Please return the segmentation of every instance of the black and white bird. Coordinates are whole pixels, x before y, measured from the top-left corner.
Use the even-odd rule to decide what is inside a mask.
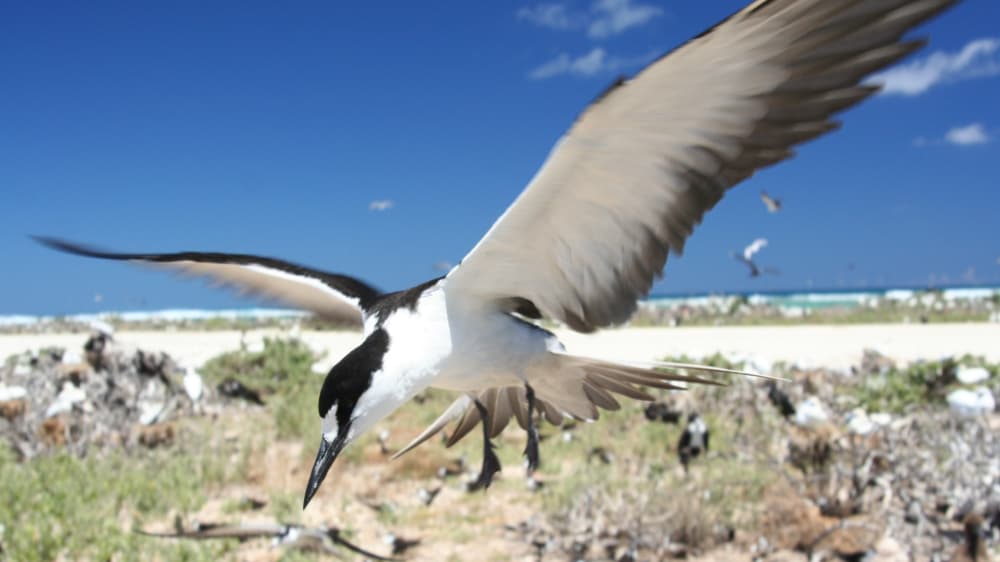
[[[687,472],[690,460],[708,452],[710,432],[708,426],[700,416],[696,413],[690,413],[688,419],[688,421],[679,439],[677,447],[677,454],[685,472]]]
[[[654,62],[630,79],[617,81],[580,115],[523,192],[457,266],[445,275],[400,292],[382,293],[356,278],[253,255],[191,252],[164,254],[107,252],[51,239],[41,240],[55,248],[87,256],[152,264],[203,276],[338,320],[353,318],[363,325],[363,341],[330,370],[319,394],[322,439],[304,498],[308,504],[341,451],[415,394],[430,386],[460,392],[460,397],[401,454],[440,431],[450,420],[459,420],[448,441],[454,444],[482,420],[485,460],[490,460],[489,440],[514,419],[528,431],[529,470],[539,462],[535,412],[557,425],[566,417],[594,420],[599,408],[618,409],[614,394],[650,401],[642,387],[675,388],[674,381],[709,382],[676,369],[722,370],[665,363],[621,363],[569,354],[553,333],[534,322],[544,317],[584,333],[626,322],[662,271],[670,253],[680,254],[695,226],[729,189],[765,167],[793,156],[793,147],[837,128],[833,115],[876,93],[879,87],[862,83],[866,77],[920,48],[924,42],[903,39],[907,31],[953,4],[957,0],[758,0]],[[485,484],[498,466],[494,456],[481,477]]]
[[[765,205],[769,213],[776,213],[780,211],[782,207],[781,200],[772,197],[765,191],[761,191],[760,197],[762,201]]]
[[[754,255],[768,245],[767,239],[761,238],[757,238],[747,246],[744,249],[742,253],[732,253],[733,258],[749,267],[749,274],[751,278],[757,277],[764,273],[777,273],[777,270],[770,268],[760,268],[753,259]]]

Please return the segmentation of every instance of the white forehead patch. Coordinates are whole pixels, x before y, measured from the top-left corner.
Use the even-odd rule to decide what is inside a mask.
[[[339,425],[336,416],[338,405],[335,403],[323,418],[322,425],[323,439],[331,443],[337,435],[339,430]]]

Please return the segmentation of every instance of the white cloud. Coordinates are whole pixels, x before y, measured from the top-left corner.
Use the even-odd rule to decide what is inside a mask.
[[[553,2],[538,4],[532,7],[523,7],[516,12],[517,18],[541,27],[558,30],[586,30],[588,36],[595,39],[601,39],[622,33],[630,28],[642,25],[663,13],[662,9],[654,5],[633,3],[633,0],[595,0],[589,13],[571,11],[564,3]]]
[[[641,65],[650,59],[652,55],[645,55],[640,57],[626,58],[609,56],[603,48],[596,47],[587,53],[575,58],[566,53],[561,53],[554,58],[529,72],[529,77],[533,79],[544,79],[559,75],[567,74],[579,76],[593,76],[598,74],[615,72],[631,66]]]
[[[945,136],[945,141],[951,144],[965,146],[983,144],[988,143],[990,138],[982,123],[974,123],[969,125],[950,129]]]
[[[374,211],[385,211],[393,207],[394,203],[392,200],[384,199],[386,200],[378,200],[372,201],[369,205],[369,210]]]
[[[542,3],[530,8],[526,7],[519,9],[516,14],[518,18],[528,21],[538,26],[559,30],[566,30],[580,27],[584,23],[583,16],[575,14],[570,14],[565,5],[556,3]]]
[[[662,14],[663,10],[656,6],[645,4],[633,4],[631,0],[596,0],[592,10],[599,15],[589,24],[587,34],[592,38],[603,38],[621,33],[632,27],[642,25]]]
[[[1000,74],[1000,61],[997,57],[1000,46],[1000,38],[982,38],[971,41],[957,53],[937,51],[926,57],[901,65],[871,76],[867,83],[883,85],[882,95],[894,95],[914,96],[922,94],[938,84]]]
[[[923,136],[916,137],[912,142],[914,146],[919,148],[949,144],[957,146],[968,146],[984,144],[991,141],[990,134],[982,123],[973,123],[965,126],[957,126],[952,128],[946,132],[943,138],[940,137],[930,138]]]

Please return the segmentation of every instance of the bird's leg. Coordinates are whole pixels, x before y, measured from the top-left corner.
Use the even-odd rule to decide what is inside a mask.
[[[476,481],[469,485],[469,491],[473,491],[488,488],[495,473],[501,471],[501,465],[499,460],[494,451],[494,446],[491,441],[490,436],[490,431],[491,421],[488,409],[477,399],[474,404],[478,411],[482,420],[484,445],[483,462],[481,471]]]
[[[528,458],[527,473],[530,476],[538,467],[540,462],[539,455],[539,436],[534,414],[535,400],[534,390],[529,384],[525,384],[526,394],[528,406],[527,413],[528,424],[527,431],[528,438],[524,454]]]

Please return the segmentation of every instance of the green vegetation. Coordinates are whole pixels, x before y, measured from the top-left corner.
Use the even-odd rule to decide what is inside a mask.
[[[142,527],[145,521],[162,519],[175,509],[183,513],[197,508],[206,500],[206,494],[227,483],[245,479],[247,457],[238,452],[245,446],[223,443],[206,428],[184,428],[189,446],[177,446],[167,450],[121,450],[82,459],[63,453],[43,456],[21,463],[5,443],[0,449],[0,520],[6,527],[3,543],[7,559],[27,562],[56,560],[70,553],[72,559],[121,560],[209,561],[217,559],[233,547],[233,542],[192,543],[156,540],[128,531]]]
[[[874,374],[867,377],[852,389],[859,406],[870,412],[880,411],[898,413],[927,404],[942,404],[949,391],[961,386],[955,377],[959,366],[974,367],[985,367],[992,375],[984,384],[995,385],[1000,381],[1000,364],[990,364],[983,358],[966,355],[956,360],[950,358],[939,361],[917,362],[905,367],[894,367],[882,374]]]
[[[311,366],[319,359],[308,346],[298,340],[265,338],[263,350],[257,353],[240,350],[223,354],[206,362],[201,371],[206,383],[213,386],[228,378],[234,378],[250,388],[260,391],[274,417],[278,437],[284,439],[300,439],[315,432],[318,426],[316,398],[323,379],[311,371]]]

